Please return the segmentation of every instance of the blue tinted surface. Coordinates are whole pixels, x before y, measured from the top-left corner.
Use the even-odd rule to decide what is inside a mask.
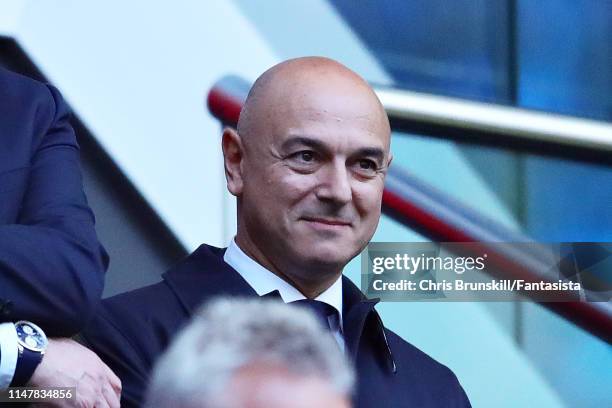
[[[519,102],[522,106],[556,112],[605,120],[612,120],[612,1],[603,0],[579,1],[551,0],[545,1],[519,0],[518,5],[518,53],[520,69],[519,94]]]
[[[473,0],[456,0],[404,1],[382,0],[370,2],[359,2],[359,6],[352,0],[330,0],[332,4],[376,57],[399,86],[422,91],[489,101],[505,102],[509,100],[508,84],[508,32],[506,3],[501,1]]]
[[[612,117],[612,1],[569,1],[553,0],[544,2],[521,0],[518,7],[519,57],[520,62],[519,103],[526,107],[540,109],[610,121]],[[527,213],[527,227],[537,239],[553,241],[612,241],[612,167],[592,166],[530,156],[525,161],[525,174]]]
[[[526,173],[525,177],[527,201],[527,225],[531,233],[536,239],[555,242],[572,241],[589,241],[612,242],[612,167],[592,166],[535,157],[528,157],[525,163]]]

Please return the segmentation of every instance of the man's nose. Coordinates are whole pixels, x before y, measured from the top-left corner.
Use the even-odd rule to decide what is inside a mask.
[[[320,174],[319,186],[316,191],[316,195],[320,200],[332,202],[338,205],[346,204],[352,200],[351,176],[344,163],[330,163]]]

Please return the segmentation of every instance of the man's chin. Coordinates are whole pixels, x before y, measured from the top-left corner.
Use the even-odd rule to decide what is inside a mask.
[[[299,249],[302,251],[301,258],[305,260],[309,264],[320,268],[329,269],[342,269],[352,258],[348,251],[339,249],[337,245],[317,245],[317,247],[307,251],[303,251],[303,247]]]

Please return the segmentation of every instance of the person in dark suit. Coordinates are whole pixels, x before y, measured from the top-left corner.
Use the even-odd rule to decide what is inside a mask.
[[[88,205],[83,190],[79,159],[79,150],[73,129],[69,123],[69,111],[58,91],[54,87],[0,68],[0,387],[32,385],[78,385],[82,374],[104,372],[107,378],[113,375],[93,353],[67,340],[49,340],[47,349],[47,337],[67,337],[77,334],[91,317],[101,297],[104,274],[108,265],[108,256],[98,241],[94,226],[94,216]],[[82,358],[80,362],[66,357],[65,352]],[[75,381],[58,381],[70,378]]]
[[[287,61],[273,67],[260,76],[251,89],[241,112],[237,130],[225,128],[222,143],[228,190],[237,197],[237,234],[226,250],[203,245],[163,276],[163,282],[106,300],[84,335],[91,346],[123,381],[122,407],[139,406],[153,364],[180,327],[190,318],[197,305],[213,297],[225,295],[276,297],[285,302],[299,302],[312,309],[354,363],[358,375],[354,403],[358,407],[469,407],[470,403],[455,375],[447,368],[385,328],[375,308],[376,300],[367,299],[342,273],[344,266],[362,251],[373,235],[380,217],[385,174],[391,162],[389,122],[383,107],[373,91],[361,77],[335,61],[318,57],[306,57]]]

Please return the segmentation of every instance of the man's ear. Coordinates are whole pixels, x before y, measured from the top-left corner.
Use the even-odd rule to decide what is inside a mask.
[[[237,197],[241,195],[243,187],[242,163],[244,158],[244,151],[242,141],[236,130],[226,127],[223,132],[222,141],[222,148],[224,160],[224,164],[227,187],[231,194]]]

